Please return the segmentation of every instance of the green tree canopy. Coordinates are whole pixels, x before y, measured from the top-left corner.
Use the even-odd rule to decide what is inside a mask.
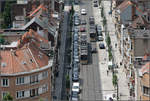
[[[9,28],[11,25],[11,6],[9,1],[6,1],[5,8],[4,6],[4,11],[2,15],[4,20],[4,24],[1,26],[4,28]]]
[[[113,86],[116,87],[118,83],[118,79],[116,74],[114,74],[112,80]]]
[[[9,94],[11,93],[7,93],[3,98],[3,101],[13,101],[13,97]]]
[[[69,75],[66,75],[66,88],[70,88],[70,80]]]

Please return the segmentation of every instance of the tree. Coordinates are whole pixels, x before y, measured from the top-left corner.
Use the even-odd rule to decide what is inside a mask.
[[[109,61],[112,60],[112,53],[110,48],[108,48],[109,57]]]
[[[116,87],[118,83],[118,79],[116,74],[113,74],[112,82],[114,87]]]
[[[44,101],[43,98],[40,98],[40,101]]]
[[[101,13],[101,17],[104,17],[104,9],[102,5]]]
[[[110,40],[109,32],[107,35],[107,39],[106,39],[108,47],[110,47],[111,43],[111,38]]]
[[[0,44],[4,44],[5,43],[5,39],[1,37],[0,38]]]
[[[71,15],[75,14],[74,13],[74,8],[72,4],[71,9]]]
[[[70,80],[69,75],[66,75],[66,88],[70,89]]]
[[[107,23],[106,17],[104,17],[103,20],[103,25],[104,27]]]
[[[3,14],[2,14],[4,21],[4,23],[2,25],[3,28],[9,28],[11,25],[11,8],[10,3],[11,2],[7,1],[6,2]]]
[[[9,94],[11,93],[5,93],[7,94],[3,97],[3,101],[13,101],[13,97]]]

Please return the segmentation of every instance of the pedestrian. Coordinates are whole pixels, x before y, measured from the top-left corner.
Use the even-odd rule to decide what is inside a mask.
[[[115,48],[117,48],[117,43],[115,43]]]
[[[122,64],[122,62],[120,62],[120,67]]]
[[[109,72],[107,69],[107,77]]]

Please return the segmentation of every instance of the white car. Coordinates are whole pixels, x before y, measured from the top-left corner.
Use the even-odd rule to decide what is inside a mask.
[[[86,9],[81,9],[81,15],[86,15]]]
[[[80,91],[80,89],[79,82],[74,82],[72,87],[72,91],[75,92],[79,93]]]

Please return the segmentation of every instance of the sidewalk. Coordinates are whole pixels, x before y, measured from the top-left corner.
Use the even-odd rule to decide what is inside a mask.
[[[107,21],[107,29],[108,29],[111,40],[112,48],[114,52],[114,55],[115,63],[118,64],[119,68],[116,70],[118,71],[117,75],[119,80],[118,85],[119,83],[119,100],[128,100],[129,98],[129,91],[127,83],[127,79],[125,73],[123,69],[123,66],[120,66],[120,62],[122,61],[122,56],[121,56],[118,48],[119,47],[115,48],[115,44],[118,43],[117,40],[115,33],[115,27],[113,22],[112,19],[111,15],[108,14],[108,13],[110,10],[110,3],[112,2],[108,1],[103,1],[104,10]],[[107,99],[107,96],[111,96],[115,93],[116,95],[116,89],[115,91],[112,83],[112,74],[110,71],[108,77],[107,75],[108,63],[109,59],[108,58],[108,54],[106,50],[99,50],[99,67],[102,86],[103,100]],[[101,14],[100,11],[102,10],[98,8],[100,7],[93,8],[94,12],[95,10],[94,15],[96,24],[103,26],[102,25],[102,21]],[[105,33],[103,33],[103,37],[105,38]],[[99,42],[97,42],[97,47],[100,47],[98,46]],[[106,46],[105,39],[104,41],[104,42]],[[106,58],[106,60],[103,59]]]

